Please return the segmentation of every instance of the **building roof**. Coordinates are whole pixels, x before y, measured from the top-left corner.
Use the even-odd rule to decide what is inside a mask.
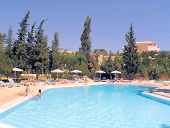
[[[135,42],[138,44],[139,43],[143,44],[141,43],[146,44],[144,43],[148,44],[146,43],[152,43],[156,44],[156,42],[150,41],[142,41],[144,42],[140,41],[142,42]]]

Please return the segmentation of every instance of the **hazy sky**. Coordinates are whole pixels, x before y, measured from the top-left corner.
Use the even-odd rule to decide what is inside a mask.
[[[110,49],[114,53],[119,50],[121,52],[122,47],[128,43],[124,40],[125,34],[129,31],[131,22],[135,33],[136,41],[152,41],[157,42],[158,46],[162,50],[166,50],[170,51],[170,0],[2,0],[0,7],[0,33],[7,33],[10,25],[13,27],[14,33],[14,39],[18,38],[16,34],[19,28],[19,24],[25,16],[28,10],[30,10],[29,31],[34,22],[36,22],[36,29],[42,20],[47,19],[49,20],[44,23],[45,34],[48,36],[48,43],[50,47],[55,32],[59,33],[60,48],[68,49],[76,51],[80,48],[81,44],[80,37],[84,28],[84,22],[89,15],[92,18],[91,27],[92,32],[91,33],[92,49],[106,49],[109,53]]]

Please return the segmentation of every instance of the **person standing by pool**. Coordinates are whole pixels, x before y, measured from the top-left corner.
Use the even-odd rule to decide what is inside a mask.
[[[25,96],[28,96],[29,86],[28,82],[26,85],[25,94]]]
[[[41,89],[39,89],[39,90],[36,96],[37,96],[40,101],[41,95],[42,97]]]
[[[87,75],[84,76],[85,85],[87,85],[88,79]]]

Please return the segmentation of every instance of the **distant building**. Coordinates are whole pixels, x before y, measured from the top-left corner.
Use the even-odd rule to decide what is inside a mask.
[[[146,41],[144,42],[136,42],[136,46],[138,47],[138,53],[141,53],[145,51],[155,51],[159,52],[160,50],[161,49],[157,47],[157,43],[155,42],[150,41]]]
[[[60,49],[59,52],[60,54],[64,53],[76,55],[74,54],[77,52],[73,51],[66,49],[62,50],[64,49]]]

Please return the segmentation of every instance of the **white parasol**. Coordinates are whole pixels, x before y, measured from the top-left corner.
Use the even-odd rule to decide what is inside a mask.
[[[17,72],[15,71],[21,72],[24,70],[17,68],[13,68],[12,72],[13,71],[14,71]]]
[[[72,73],[77,74],[76,76],[77,78],[79,74],[82,74],[82,71],[78,70],[73,70],[69,72]]]
[[[82,73],[82,71],[78,70],[74,70],[70,71],[70,73]]]
[[[65,72],[59,69],[55,69],[55,70],[50,71],[53,73],[61,73]]]
[[[14,73],[14,77],[17,78],[19,77],[17,72],[22,72],[24,70],[17,68],[13,68],[12,70]]]
[[[100,71],[96,71],[95,73],[99,73],[100,74],[105,73],[105,71],[99,70]]]
[[[100,81],[101,79],[101,74],[106,73],[105,71],[99,70],[100,71],[96,71],[95,73],[99,73],[100,75]]]
[[[115,74],[115,78],[116,78],[116,74],[121,74],[121,72],[116,70],[111,72],[113,74]]]
[[[116,70],[114,71],[113,71],[110,73],[117,74],[121,74],[121,72]]]
[[[56,69],[51,71],[53,73],[57,73],[57,80],[58,78],[58,73],[62,73],[65,72],[59,69]]]

